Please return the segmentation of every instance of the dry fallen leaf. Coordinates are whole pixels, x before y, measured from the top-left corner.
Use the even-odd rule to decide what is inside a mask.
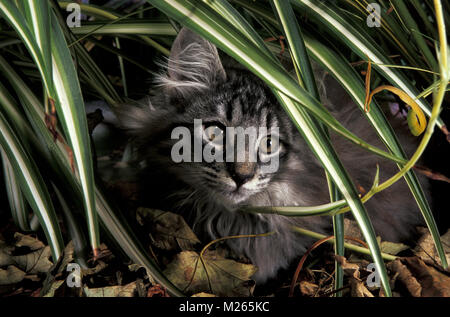
[[[202,292],[200,293],[198,293],[191,296],[192,297],[217,297],[216,295],[208,293]]]
[[[22,281],[24,278],[26,274],[25,272],[12,265],[10,265],[5,269],[0,269],[0,285],[5,285],[14,284]]]
[[[396,274],[396,279],[403,283],[411,295],[415,297],[421,297],[422,288],[420,284],[408,269],[401,261],[399,258],[394,261],[388,263],[387,267]]]
[[[18,267],[26,272],[31,274],[36,273],[45,273],[49,271],[53,264],[49,259],[51,255],[51,251],[49,245],[43,248],[30,253],[25,255],[17,256],[11,256],[12,263]]]
[[[309,296],[314,296],[316,295],[318,290],[319,290],[319,286],[313,283],[306,281],[301,281],[299,285],[301,293],[304,295]]]
[[[137,213],[137,219],[140,224],[143,225],[149,226],[150,236],[153,244],[157,247],[166,250],[180,250],[184,251],[189,250],[194,250],[194,247],[200,242],[196,235],[192,231],[185,221],[182,216],[176,214],[155,209],[142,208],[138,208]]]
[[[47,273],[53,264],[50,260],[51,254],[50,247],[45,245],[34,237],[16,233],[14,237],[16,240],[13,246],[8,245],[2,241],[0,245],[0,267],[13,266],[29,275],[40,273]],[[19,248],[22,255],[13,255],[16,249]],[[25,253],[28,249],[29,253]],[[8,270],[12,270],[9,267]]]
[[[17,231],[14,235],[15,240],[16,238],[15,245],[17,247],[27,247],[31,250],[33,251],[41,249],[45,247],[44,243],[43,243],[37,239],[29,235],[25,235],[18,232]]]
[[[348,262],[344,256],[335,255],[336,261],[341,264],[345,275],[349,276],[349,281],[351,293],[351,297],[374,297],[374,295],[368,290],[364,284],[364,281],[360,279],[360,270],[361,268],[359,264],[353,263]]]
[[[412,296],[419,297],[450,297],[450,277],[446,274],[437,270],[435,267],[428,265],[418,257],[408,257],[404,258],[398,259],[388,264],[388,268],[392,271],[398,273],[398,280],[402,282],[408,290]]]
[[[203,292],[207,292],[219,296],[248,296],[252,295],[254,284],[250,279],[257,269],[254,265],[240,263],[233,260],[223,258],[214,251],[208,251],[203,255],[204,267],[197,252],[189,251],[183,251],[177,255],[175,259],[169,264],[164,272],[168,279],[172,282],[179,288],[187,293],[192,294]]]
[[[414,248],[415,255],[422,259],[426,264],[432,265],[437,264],[440,266],[442,265],[431,235],[427,228],[419,227],[418,231],[422,234],[419,240],[415,249]],[[441,236],[441,240],[448,263],[450,263],[450,229],[448,229],[446,233]]]
[[[84,287],[84,292],[87,297],[132,297],[135,295],[136,287],[136,282],[132,282],[128,284],[123,286],[110,286],[99,288],[92,288]]]
[[[161,286],[162,285],[156,284],[148,289],[147,293],[147,297],[170,297],[166,289]]]

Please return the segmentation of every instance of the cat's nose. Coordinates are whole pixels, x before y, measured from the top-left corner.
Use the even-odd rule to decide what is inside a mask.
[[[230,165],[230,172],[231,176],[236,183],[237,187],[239,187],[244,184],[250,179],[254,176],[255,171],[256,163],[252,162],[237,162]]]

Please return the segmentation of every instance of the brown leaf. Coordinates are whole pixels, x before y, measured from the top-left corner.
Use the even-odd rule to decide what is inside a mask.
[[[82,276],[88,276],[96,274],[100,272],[106,268],[107,266],[108,268],[108,264],[104,262],[99,260],[94,268],[84,268],[81,270],[82,274]]]
[[[30,274],[39,273],[45,273],[49,271],[53,264],[49,259],[51,255],[51,251],[49,245],[43,248],[30,253],[25,255],[17,256],[11,256],[11,258],[18,267],[26,272]]]
[[[29,235],[25,235],[18,232],[17,231],[14,235],[15,240],[16,238],[15,245],[17,247],[27,247],[31,250],[33,251],[41,249],[45,247],[44,243],[43,243],[34,237],[33,237]]]
[[[185,251],[190,250],[194,250],[196,245],[200,242],[196,235],[194,234],[185,221],[182,216],[176,214],[155,209],[139,208],[137,211],[138,222],[142,225],[148,225],[150,228],[150,236],[154,245],[159,248],[166,250],[180,250]]]
[[[415,297],[421,297],[422,288],[420,284],[408,269],[401,261],[399,258],[395,260],[390,262],[387,266],[389,269],[397,274],[397,279],[403,283],[411,295]]]
[[[372,293],[367,289],[363,282],[360,278],[360,271],[361,267],[359,264],[353,263],[348,262],[344,256],[335,255],[336,261],[341,264],[345,275],[349,276],[349,281],[351,292],[351,297],[374,297]]]
[[[436,264],[442,267],[442,264],[434,244],[431,234],[427,228],[419,227],[418,230],[422,235],[419,240],[415,249],[414,248],[415,255],[422,259],[425,263],[431,265]],[[446,233],[441,236],[441,240],[448,263],[450,263],[450,229],[448,229]]]
[[[170,297],[166,289],[161,286],[160,284],[156,284],[148,289],[147,293],[147,297]]]
[[[422,290],[421,297],[450,297],[450,277],[438,271],[438,270],[431,266],[426,265],[422,260],[416,257],[411,257],[402,259],[407,265],[409,269],[413,274],[422,286]]]
[[[177,255],[175,259],[169,264],[164,272],[168,279],[182,290],[192,294],[203,292],[213,293],[218,296],[251,296],[253,291],[254,285],[253,281],[249,282],[252,275],[256,272],[257,268],[250,264],[244,264],[218,256],[215,251],[206,252],[203,257],[204,265],[202,263],[197,252],[189,251],[183,251]]]
[[[0,269],[0,285],[5,285],[14,284],[22,281],[25,277],[26,273],[16,267],[12,265],[11,265],[6,268],[8,269]]]
[[[346,275],[355,277],[359,279],[360,274],[359,269],[360,271],[360,267],[359,265],[355,263],[351,263],[347,261],[347,260],[344,256],[336,255],[335,254],[335,258],[337,262],[341,265],[343,270]]]
[[[406,250],[410,248],[406,245],[401,243],[397,243],[386,241],[382,241],[380,244],[380,248],[381,252],[388,253],[386,254],[396,255],[401,252]]]
[[[450,277],[446,274],[439,271],[434,267],[427,264],[418,257],[409,257],[398,259],[390,263],[388,267],[395,272],[399,273],[398,278],[406,287],[413,297],[450,297]]]
[[[312,296],[316,295],[319,288],[319,286],[313,283],[306,281],[301,281],[299,286],[302,294],[308,296]]]
[[[216,295],[208,293],[202,292],[200,293],[198,293],[191,296],[192,297],[217,297]]]
[[[136,289],[136,282],[132,282],[128,284],[123,286],[111,286],[100,288],[90,288],[84,287],[84,293],[85,293],[87,297],[132,297],[135,295]]]
[[[354,297],[374,297],[374,295],[368,290],[364,284],[365,283],[358,278],[352,276],[349,280],[351,291],[351,296]]]

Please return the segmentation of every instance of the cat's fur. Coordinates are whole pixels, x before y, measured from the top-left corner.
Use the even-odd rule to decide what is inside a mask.
[[[271,92],[260,79],[241,67],[224,67],[215,46],[187,29],[183,29],[175,40],[168,63],[167,72],[159,78],[159,91],[143,105],[123,107],[120,116],[122,124],[135,138],[141,158],[147,163],[140,177],[143,182],[143,191],[155,207],[183,213],[192,224],[196,232],[211,239],[240,234],[255,234],[276,231],[274,235],[266,237],[231,239],[226,242],[236,253],[246,255],[259,269],[254,277],[257,282],[263,282],[276,275],[278,270],[285,267],[310,246],[311,240],[290,230],[292,224],[319,232],[330,232],[331,221],[330,217],[300,217],[292,218],[271,214],[251,214],[238,211],[241,206],[306,206],[330,202],[324,170]],[[230,163],[174,163],[171,158],[171,147],[177,140],[171,140],[172,128],[179,126],[185,126],[192,130],[193,119],[201,119],[205,122],[219,122],[226,126],[277,126],[280,130],[280,139],[283,143],[279,170],[271,174],[263,174],[257,164],[253,173],[236,192],[235,172],[236,166]],[[421,215],[403,179],[386,190],[378,194],[365,204],[377,234],[388,241],[404,241],[410,238],[416,225],[422,224]],[[322,86],[322,100],[339,121],[360,137],[376,147],[385,148],[359,109],[339,86],[327,75],[317,82]],[[399,170],[395,165],[365,151],[346,140],[332,133],[332,141],[346,168],[357,185],[369,191],[375,175],[377,163],[380,167],[380,183]],[[405,146],[413,144],[403,121],[394,119],[393,126]]]

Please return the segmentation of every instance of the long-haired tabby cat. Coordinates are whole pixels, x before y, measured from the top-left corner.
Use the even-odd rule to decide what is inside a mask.
[[[142,191],[154,207],[182,213],[192,225],[195,232],[210,239],[234,235],[257,234],[275,231],[273,235],[264,237],[231,239],[225,241],[235,253],[245,256],[259,268],[253,278],[259,283],[276,276],[278,269],[287,267],[294,258],[302,255],[311,243],[310,239],[295,233],[291,229],[291,224],[319,232],[330,232],[331,222],[330,217],[288,217],[272,214],[250,214],[238,210],[244,206],[306,206],[330,202],[324,170],[269,89],[260,79],[238,65],[221,61],[216,47],[188,29],[183,28],[173,44],[165,75],[159,77],[159,88],[154,96],[149,97],[144,105],[130,105],[123,107],[119,115],[121,123],[134,138],[139,150],[140,159],[146,163],[140,175],[142,182]],[[259,144],[248,145],[270,147],[271,152],[279,155],[279,169],[269,173],[261,168],[260,162],[187,162],[175,163],[171,156],[171,148],[178,140],[171,138],[174,127],[186,127],[192,131],[194,119],[201,119],[204,128],[213,127],[215,137],[224,132],[225,127],[277,127],[279,131],[279,142],[270,143],[270,138]],[[405,182],[402,180],[378,194],[365,204],[377,234],[388,241],[404,241],[410,239],[417,225],[422,224],[422,218]],[[380,182],[399,170],[394,164],[373,155],[338,136],[331,134],[332,141],[345,166],[358,188],[368,190],[373,182],[377,163],[380,168]],[[383,145],[362,113],[341,88],[328,76],[324,75],[319,82],[322,88],[322,100],[333,114],[350,130],[371,144],[384,149]],[[414,143],[403,121],[393,119],[393,126],[407,151]],[[421,183],[427,189],[426,181]]]

